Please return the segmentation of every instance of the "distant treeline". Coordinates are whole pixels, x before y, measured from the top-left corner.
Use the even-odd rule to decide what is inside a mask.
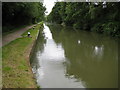
[[[96,31],[100,33],[103,33],[108,34],[112,36],[120,37],[120,3],[118,2],[107,2],[101,3],[103,2],[96,3],[90,2],[92,3],[82,2],[57,2],[53,8],[52,11],[47,18],[47,19],[49,22],[58,23],[64,25],[71,26],[75,28],[83,30]]]
[[[45,8],[44,6],[43,8],[43,4],[39,2],[3,2],[2,5],[2,20],[3,32],[10,31],[8,30],[15,28],[13,27],[19,26],[31,24],[34,24],[43,20],[44,20],[44,13],[46,9]]]

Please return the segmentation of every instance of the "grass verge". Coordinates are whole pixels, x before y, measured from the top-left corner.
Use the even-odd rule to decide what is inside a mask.
[[[34,79],[30,64],[29,60],[29,56],[33,45],[35,40],[36,40],[36,35],[37,37],[40,27],[41,29],[42,24],[42,23],[36,26],[34,30],[32,29],[30,29],[27,31],[23,34],[21,35],[24,37],[18,38],[17,39],[2,47],[2,67],[3,71],[2,75],[3,83],[3,88],[37,88],[37,86],[35,82],[35,79]],[[32,38],[26,37],[28,31],[32,33],[31,34]]]

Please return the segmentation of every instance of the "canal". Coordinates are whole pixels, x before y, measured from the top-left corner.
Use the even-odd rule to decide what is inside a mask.
[[[45,25],[44,23],[44,27],[42,31],[41,29],[36,43],[36,45],[34,51],[31,58],[31,63],[32,69],[36,79],[37,84],[42,88],[117,88],[118,86],[118,44],[117,40],[107,36],[100,34],[80,30],[76,30],[70,27],[63,27],[59,25]]]

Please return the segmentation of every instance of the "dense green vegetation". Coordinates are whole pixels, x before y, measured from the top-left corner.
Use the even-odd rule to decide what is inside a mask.
[[[43,4],[39,2],[3,2],[2,5],[2,14],[3,18],[2,16],[3,33],[6,32],[7,32],[14,29],[14,28],[24,26],[22,25],[34,24],[44,20],[44,17],[45,7],[43,7]]]
[[[84,30],[92,31],[96,31],[100,33],[104,33],[113,36],[120,37],[120,7],[120,3],[111,2],[107,3],[104,6],[102,2],[97,3],[77,2],[57,2],[53,8],[51,13],[48,15],[47,20],[47,21],[55,23],[58,23],[64,25],[71,26],[77,29]]]
[[[35,82],[35,80],[33,76],[33,73],[32,73],[30,64],[29,59],[30,54],[33,44],[36,39],[36,38],[38,35],[39,29],[40,31],[43,27],[43,23],[38,24],[35,28],[35,29],[32,28],[27,31],[21,35],[24,37],[18,38],[15,40],[4,46],[3,45],[2,52],[2,68],[3,74],[2,72],[3,77],[2,75],[3,83],[2,81],[3,85],[3,88],[37,88],[37,86]],[[27,33],[28,31],[32,33],[31,34],[32,38],[27,37]]]

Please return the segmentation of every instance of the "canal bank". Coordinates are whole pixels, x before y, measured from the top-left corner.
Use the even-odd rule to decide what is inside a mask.
[[[2,68],[3,70],[2,77],[3,88],[37,88],[37,87],[32,71],[30,64],[30,60],[29,62],[30,56],[31,51],[32,53],[32,48],[33,48],[36,41],[37,37],[39,33],[39,29],[42,28],[42,23],[41,23],[37,25],[36,25],[35,29],[32,28],[26,31],[26,32],[21,35],[22,36],[21,38],[17,38],[17,39],[2,47]],[[31,34],[32,38],[27,37],[27,32],[29,31]]]

